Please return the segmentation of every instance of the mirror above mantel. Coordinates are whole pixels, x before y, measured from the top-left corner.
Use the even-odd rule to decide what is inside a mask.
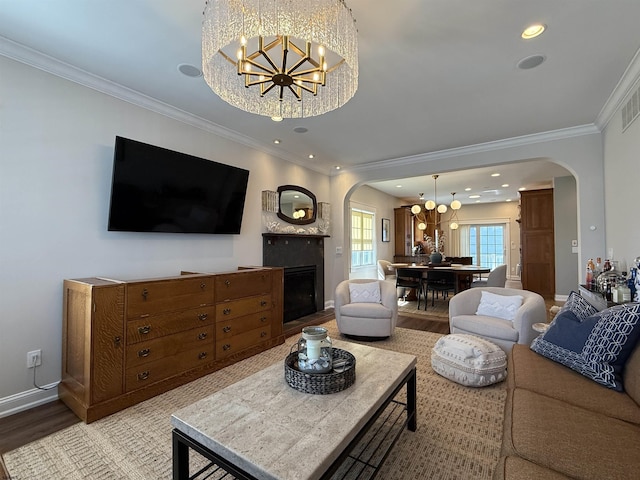
[[[277,188],[277,192],[268,190],[262,191],[262,220],[264,231],[277,234],[319,235],[328,236],[330,227],[330,205],[325,202],[318,202],[314,193],[303,187],[296,185],[282,185]]]
[[[279,206],[277,216],[281,219],[291,224],[298,225],[307,225],[315,222],[317,214],[317,203],[315,195],[310,191],[302,187],[293,185],[283,185],[278,188],[278,202]]]

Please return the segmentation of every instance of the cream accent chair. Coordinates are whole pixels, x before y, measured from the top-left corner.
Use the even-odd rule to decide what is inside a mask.
[[[485,287],[504,287],[506,283],[506,273],[507,265],[499,265],[492,270],[489,274],[486,280],[479,280],[472,282],[471,286],[472,288]]]
[[[393,334],[397,321],[398,310],[395,283],[383,280],[371,279],[352,279],[340,282],[336,288],[334,297],[335,313],[338,328],[341,333],[347,336],[366,337],[373,339],[381,339],[389,337]],[[370,283],[377,281],[380,285],[381,303],[350,303],[349,283]]]
[[[395,269],[389,261],[385,260],[377,260],[377,275],[379,280],[392,280],[395,282],[396,277],[396,273]]]
[[[467,334],[475,335],[486,339],[500,346],[508,354],[515,343],[530,345],[534,338],[539,335],[532,327],[534,323],[546,323],[547,317],[545,302],[542,296],[534,292],[525,290],[497,287],[479,287],[465,290],[452,297],[449,303],[449,315],[450,333]],[[476,314],[484,290],[499,295],[510,296],[519,295],[523,297],[523,303],[517,311],[513,321]]]

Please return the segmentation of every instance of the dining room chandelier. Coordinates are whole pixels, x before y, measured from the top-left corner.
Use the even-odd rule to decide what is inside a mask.
[[[343,0],[208,0],[205,5],[202,29],[202,62],[205,81],[215,93],[228,103],[247,112],[279,119],[317,116],[341,107],[354,96],[358,85],[358,46],[356,25],[351,11]]]
[[[446,204],[437,204],[437,180],[439,175],[435,174],[431,176],[434,180],[434,200],[428,200],[424,203],[424,207],[419,204],[415,204],[411,207],[411,211],[418,221],[418,229],[423,230],[427,229],[427,224],[431,223],[435,224],[440,222],[436,222],[435,211],[442,215],[448,211],[448,208]],[[457,212],[462,206],[461,202],[455,199],[455,192],[452,192],[453,199],[450,205],[452,212],[450,220],[450,228],[455,230],[459,227],[457,217]],[[424,194],[420,192],[419,197],[421,201],[424,200]],[[433,218],[431,222],[428,219]]]

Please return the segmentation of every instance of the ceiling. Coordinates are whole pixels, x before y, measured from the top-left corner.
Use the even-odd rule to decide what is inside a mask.
[[[307,119],[286,119],[280,123],[235,109],[222,101],[208,88],[202,77],[192,78],[179,73],[178,64],[201,65],[201,23],[204,0],[111,0],[107,2],[80,0],[0,0],[0,52],[104,91],[175,114],[222,135],[328,175],[338,165],[345,168],[572,127],[597,124],[603,109],[640,48],[639,0],[518,0],[404,0],[397,2],[346,0],[356,19],[359,35],[359,87],[354,98],[338,110]],[[498,184],[488,174],[491,169],[444,174],[438,181],[438,197],[471,185],[476,191],[499,190],[485,195],[493,201],[514,197],[516,186],[548,185],[553,175],[568,174],[553,164],[537,163],[501,168]],[[405,179],[371,185],[401,198],[431,192],[431,177],[415,180]],[[520,39],[520,32],[532,22],[542,22],[549,27],[541,37],[527,41]],[[546,60],[536,68],[523,70],[516,67],[520,59],[536,54],[544,55]],[[295,127],[305,127],[307,133],[295,133]],[[514,186],[507,189],[498,186],[504,183]],[[397,184],[406,185],[401,194]]]

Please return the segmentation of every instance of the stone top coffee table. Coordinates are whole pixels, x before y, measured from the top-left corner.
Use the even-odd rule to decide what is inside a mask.
[[[326,395],[316,395],[299,392],[288,385],[284,377],[284,358],[279,362],[199,401],[174,413],[170,419],[173,426],[173,479],[189,479],[189,448],[193,449],[236,477],[243,478],[295,480],[329,478],[340,466],[349,453],[403,387],[407,384],[406,423],[409,430],[416,431],[416,356],[340,341],[334,340],[334,346],[352,353],[356,358],[356,379],[352,386],[340,392]]]

